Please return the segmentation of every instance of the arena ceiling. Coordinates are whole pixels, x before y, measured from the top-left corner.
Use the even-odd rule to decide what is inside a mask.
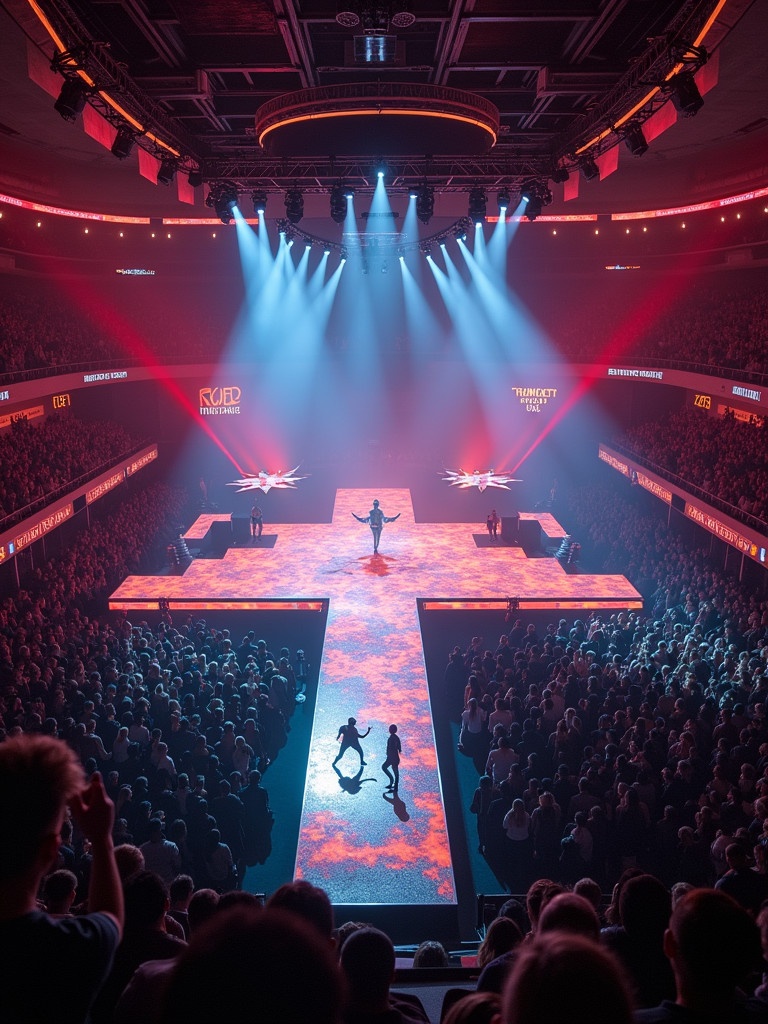
[[[551,185],[557,210],[600,213],[699,202],[764,185],[768,176],[767,72],[768,5],[746,0],[726,0],[707,35],[709,90],[696,117],[680,117],[639,157],[633,157],[612,127],[620,112],[658,83],[691,43],[694,31],[718,5],[712,0],[421,0],[368,3],[361,0],[37,0],[0,0],[0,187],[5,193],[53,205],[155,216],[196,213],[178,199],[176,186],[154,185],[139,174],[137,147],[124,161],[54,111],[52,96],[28,76],[32,63],[43,80],[55,47],[39,15],[44,13],[80,69],[84,68],[146,126],[181,155],[181,169],[199,168],[205,180],[232,179],[243,191],[259,185],[277,192],[295,183],[326,212],[328,185],[342,178],[364,188],[373,184],[374,155],[388,160],[395,186],[427,178],[437,191],[437,213],[466,213],[466,189],[474,182],[491,189],[532,177],[547,178],[559,164],[575,170],[579,148],[609,129],[594,156],[613,146],[619,150],[619,169],[601,181],[579,182],[579,195],[563,206],[563,185]],[[327,118],[327,136],[313,118],[298,118],[289,158],[259,145],[257,124],[264,103],[280,109],[286,94],[306,89],[310,98],[388,95],[403,89],[422,110],[441,96],[475,96],[479,109],[497,109],[497,124],[480,141],[462,132],[462,120],[436,119],[435,130],[421,136],[419,119],[379,143],[374,120]],[[203,188],[197,188],[196,204],[202,214]]]

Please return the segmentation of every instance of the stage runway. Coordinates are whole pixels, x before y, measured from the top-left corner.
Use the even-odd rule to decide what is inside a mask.
[[[473,538],[478,524],[416,524],[408,489],[339,489],[331,524],[268,524],[264,533],[276,534],[274,546],[230,548],[222,559],[196,558],[182,576],[129,577],[110,598],[110,607],[132,611],[155,608],[160,597],[169,599],[172,610],[247,609],[272,601],[291,608],[329,603],[295,872],[326,889],[335,905],[450,906],[457,902],[419,625],[419,601],[429,608],[472,608],[504,603],[511,594],[525,606],[559,609],[641,607],[641,597],[623,576],[570,575],[551,557],[528,558],[518,546],[478,547]],[[398,724],[403,748],[400,791],[395,797],[385,791],[387,780],[381,770],[389,723]],[[360,774],[358,755],[350,749],[335,771],[331,764],[338,751],[337,730],[352,715],[361,730],[372,729],[362,743],[367,763]],[[401,513],[399,520],[384,527],[378,556],[372,556],[371,528],[355,521],[352,512],[365,517],[375,497],[388,517]],[[228,516],[201,517],[186,534],[191,541],[204,535],[213,519],[228,520]],[[550,514],[537,516],[550,538],[563,531]]]

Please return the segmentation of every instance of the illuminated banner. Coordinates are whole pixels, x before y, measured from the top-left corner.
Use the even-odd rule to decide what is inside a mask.
[[[10,401],[10,391],[8,389],[0,391],[0,401]]]
[[[155,276],[156,272],[155,270],[140,268],[116,268],[116,274],[126,276]]]
[[[52,396],[52,405],[55,410],[66,408],[71,406],[71,396],[67,393],[65,394],[60,394]]]
[[[711,396],[707,394],[694,393],[694,406],[708,410],[711,410]]]
[[[620,368],[608,367],[606,376],[615,377],[649,379],[661,381],[664,379],[664,370],[658,370],[627,367],[618,367]]]
[[[519,400],[520,404],[526,412],[535,413],[539,413],[542,407],[547,405],[550,400],[557,398],[558,388],[526,387],[513,386],[511,390]]]
[[[760,402],[762,397],[762,392],[758,390],[741,386],[734,385],[732,388],[732,395],[757,402]]]
[[[199,410],[201,416],[208,416],[240,414],[241,410],[240,404],[242,395],[241,388],[236,386],[213,386],[199,389]]]
[[[658,498],[662,500],[667,504],[671,504],[672,500],[672,492],[657,482],[638,470],[634,473],[633,478],[638,484]]]
[[[685,507],[685,515],[730,545],[747,554],[754,548],[753,558],[757,553],[757,545],[725,523],[706,511],[686,502]]]
[[[150,463],[158,457],[158,450],[156,446],[145,452],[134,460],[126,465],[125,470],[126,476],[131,476]]]
[[[121,469],[96,485],[85,493],[86,503],[90,504],[100,498],[109,491],[124,481],[126,473],[125,469]]]
[[[630,468],[628,464],[620,460],[615,456],[606,450],[600,444],[598,454],[600,459],[624,475],[630,478]]]
[[[23,419],[29,420],[44,416],[45,411],[43,406],[41,405],[18,410],[0,416],[0,429],[6,428],[18,420]]]
[[[727,415],[740,422],[743,422],[759,428],[763,427],[765,423],[765,417],[749,411],[736,408],[720,404],[716,407],[718,415],[723,417]]]
[[[83,383],[93,383],[116,380],[123,380],[128,378],[128,370],[120,370],[118,371],[111,371],[96,373],[92,373],[83,375]]]
[[[31,525],[27,526],[23,531],[14,538],[13,543],[16,553],[56,528],[72,516],[74,512],[73,503],[70,502],[58,508],[53,512],[44,514]]]

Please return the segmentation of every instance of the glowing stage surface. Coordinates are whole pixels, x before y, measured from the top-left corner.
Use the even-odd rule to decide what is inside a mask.
[[[408,489],[338,490],[331,524],[270,524],[265,532],[278,534],[274,546],[232,548],[220,559],[196,559],[182,576],[129,577],[112,596],[109,606],[118,610],[157,609],[159,597],[168,598],[172,609],[251,608],[277,603],[280,607],[312,607],[327,600],[328,612],[295,873],[324,887],[335,904],[450,905],[457,903],[419,625],[419,601],[427,607],[461,608],[505,606],[508,595],[515,595],[522,608],[641,607],[641,597],[623,576],[568,575],[553,557],[528,558],[520,547],[475,545],[476,524],[416,524]],[[403,748],[400,791],[395,796],[385,791],[387,780],[381,769],[390,722],[398,724]],[[331,764],[338,751],[337,730],[352,715],[360,730],[372,729],[361,745],[368,763],[359,774],[359,755],[349,749],[335,771]],[[379,556],[372,556],[371,528],[356,522],[351,513],[366,516],[375,497],[387,517],[401,513],[397,522],[384,526]],[[204,535],[214,517],[202,517],[186,534],[190,539]],[[548,537],[563,533],[551,514],[538,517]]]

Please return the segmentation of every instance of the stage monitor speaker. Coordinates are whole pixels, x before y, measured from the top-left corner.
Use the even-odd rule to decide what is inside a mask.
[[[232,541],[232,525],[230,521],[213,520],[207,535],[207,549],[220,555],[226,552]]]
[[[501,534],[502,538],[512,543],[517,543],[518,539],[519,514],[515,514],[510,516],[502,516],[501,521]]]
[[[525,550],[541,550],[541,527],[538,520],[534,520],[520,519],[518,531],[518,542]]]
[[[248,543],[250,536],[250,516],[246,513],[232,513],[231,518],[231,524],[232,540],[235,545]]]

